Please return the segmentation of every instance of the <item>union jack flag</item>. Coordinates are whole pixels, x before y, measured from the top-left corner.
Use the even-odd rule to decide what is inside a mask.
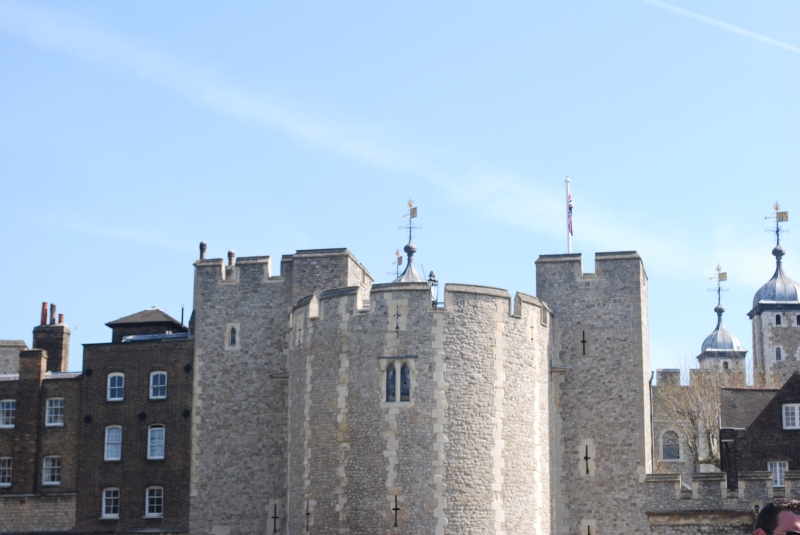
[[[570,235],[574,235],[573,232],[573,203],[571,193],[568,196],[568,230]]]

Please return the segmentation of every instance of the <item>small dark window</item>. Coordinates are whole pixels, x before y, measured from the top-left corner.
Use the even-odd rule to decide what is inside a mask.
[[[386,377],[386,402],[396,402],[396,372],[394,363],[390,363],[387,368]]]
[[[779,361],[780,361],[782,357],[781,354],[781,348],[776,348],[776,360]]]
[[[405,402],[410,401],[410,372],[409,368],[407,364],[403,364],[401,368],[400,383],[400,401]]]
[[[680,459],[680,443],[678,434],[673,431],[666,431],[662,438],[662,458],[665,460],[676,460]]]
[[[236,335],[237,337],[236,329],[232,327],[230,331],[230,335],[229,344],[231,346],[236,346]]]
[[[723,362],[723,370],[728,370],[728,362]]]
[[[776,325],[779,326],[781,325],[781,315],[777,314],[779,315],[776,315]]]
[[[800,326],[800,315],[797,315],[796,321],[796,325]]]

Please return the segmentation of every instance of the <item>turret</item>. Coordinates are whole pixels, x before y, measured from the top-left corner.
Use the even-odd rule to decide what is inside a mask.
[[[718,317],[717,327],[704,341],[701,348],[701,352],[697,357],[701,370],[729,370],[744,371],[744,364],[747,351],[743,349],[737,337],[725,328],[722,321],[722,316],[725,311],[724,307],[719,304],[714,309]]]
[[[781,261],[787,252],[779,243],[772,251],[776,259],[776,268],[772,278],[763,285],[756,293],[753,300],[753,307],[748,314],[752,321],[754,365],[754,375],[757,382],[764,380],[781,384],[796,370],[800,370],[798,355],[800,348],[800,285],[785,273]]]

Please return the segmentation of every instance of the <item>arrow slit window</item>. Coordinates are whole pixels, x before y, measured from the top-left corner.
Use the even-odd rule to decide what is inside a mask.
[[[396,402],[396,369],[394,363],[390,363],[387,368],[386,373],[386,402]]]

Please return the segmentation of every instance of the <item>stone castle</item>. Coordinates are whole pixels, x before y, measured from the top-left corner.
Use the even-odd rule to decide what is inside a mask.
[[[195,266],[194,311],[185,338],[193,343],[193,363],[182,368],[192,382],[186,453],[190,458],[188,486],[188,531],[193,534],[493,534],[714,533],[748,533],[754,507],[777,495],[799,496],[800,472],[787,471],[785,490],[774,490],[771,472],[741,472],[732,490],[724,473],[654,473],[662,452],[660,434],[655,443],[648,333],[648,281],[642,260],[636,252],[597,253],[590,273],[580,254],[542,255],[536,262],[536,296],[478,285],[446,284],[442,303],[432,297],[430,281],[415,272],[413,243],[408,240],[406,270],[392,283],[378,284],[348,249],[303,250],[281,257],[279,275],[274,275],[270,256],[207,259],[205,242]],[[784,375],[800,367],[800,288],[781,271],[782,249],[776,248],[777,274],[758,293],[752,311],[756,364]],[[702,366],[721,368],[724,357],[737,366],[745,354],[722,325],[720,312],[714,342],[703,343]]]
[[[192,532],[256,533],[284,518],[289,533],[564,533],[648,530],[640,511],[640,481],[650,469],[649,371],[647,329],[647,276],[637,253],[598,253],[593,273],[584,273],[580,255],[549,255],[538,258],[536,276],[538,297],[477,285],[446,284],[443,306],[432,302],[429,284],[414,271],[412,243],[406,270],[393,284],[374,284],[372,276],[347,249],[303,251],[281,258],[281,275],[272,276],[270,257],[204,259],[196,262],[193,329],[196,362],[191,485]]]

